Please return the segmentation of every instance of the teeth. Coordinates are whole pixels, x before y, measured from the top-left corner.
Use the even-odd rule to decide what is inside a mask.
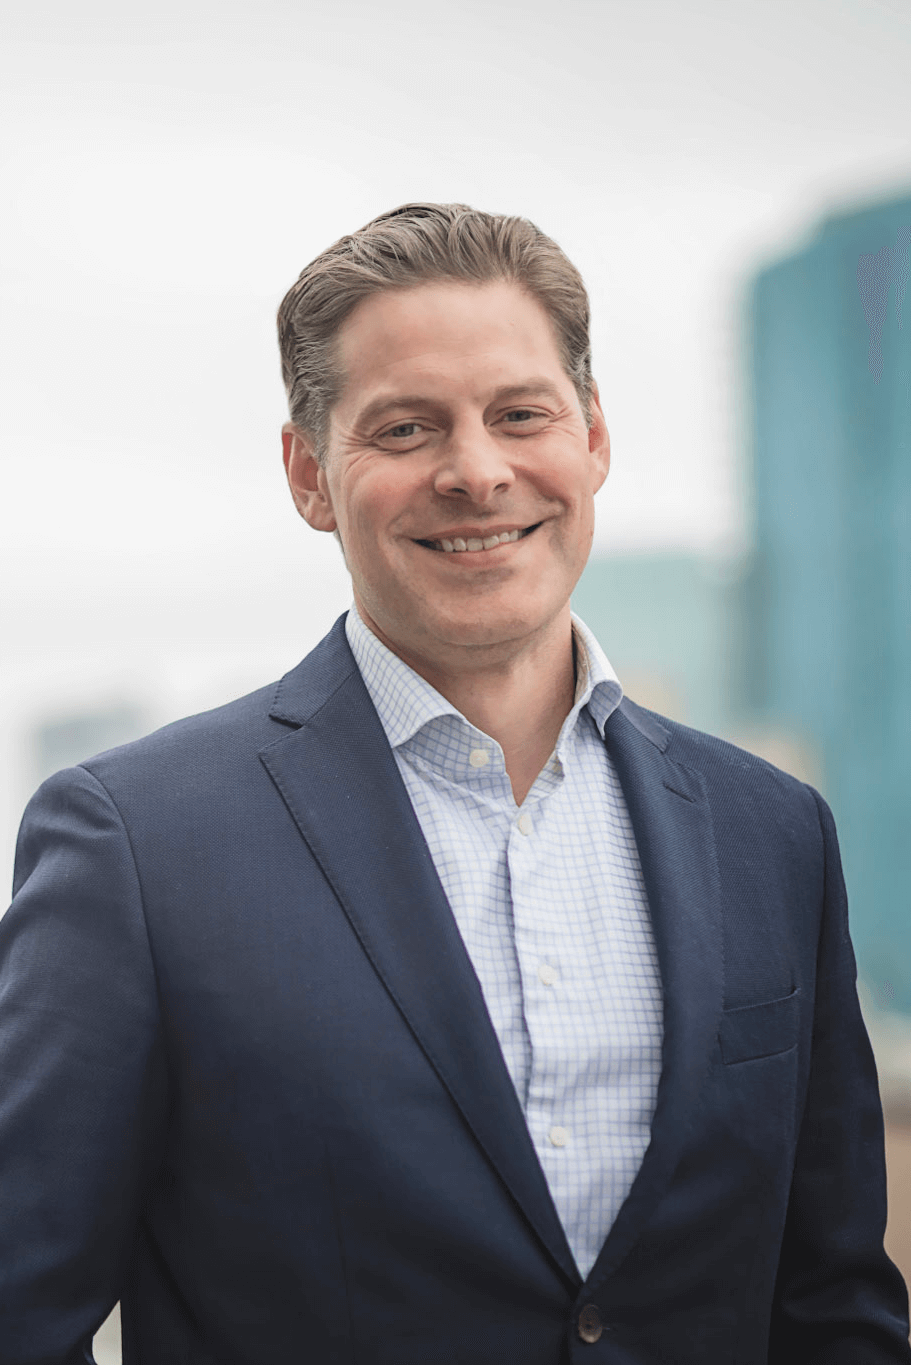
[[[494,548],[498,545],[518,541],[525,533],[518,530],[510,532],[505,532],[500,535],[487,537],[482,539],[473,537],[466,539],[459,537],[432,542],[435,546],[448,553],[454,552],[471,551],[475,552]]]

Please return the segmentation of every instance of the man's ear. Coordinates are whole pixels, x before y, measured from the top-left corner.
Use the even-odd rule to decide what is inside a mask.
[[[283,460],[288,482],[295,505],[299,513],[313,529],[330,532],[335,531],[337,527],[325,472],[316,462],[313,439],[293,423],[289,422],[282,426]]]
[[[592,470],[594,482],[593,492],[597,492],[606,480],[610,465],[610,439],[605,417],[601,405],[597,384],[593,380],[590,400],[591,418],[588,435],[590,452],[593,464]]]

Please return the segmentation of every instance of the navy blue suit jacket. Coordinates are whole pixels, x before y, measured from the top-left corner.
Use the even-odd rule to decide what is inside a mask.
[[[653,919],[666,1002],[663,1065],[650,1147],[590,1276],[581,1283],[469,961],[383,731],[347,645],[342,621],[283,682],[56,775],[32,799],[19,840],[14,901],[0,927],[0,1365],[54,1365],[90,1359],[89,1340],[119,1297],[127,1365],[556,1365],[571,1361],[628,1365],[909,1365],[907,1292],[882,1247],[885,1213],[883,1124],[872,1054],[858,1007],[844,889],[831,814],[814,791],[746,753],[622,702],[605,735],[630,808]],[[595,1305],[605,1328],[598,1342],[584,1343],[576,1327],[583,1306]]]

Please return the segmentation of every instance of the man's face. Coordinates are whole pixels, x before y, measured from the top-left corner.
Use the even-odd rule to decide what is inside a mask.
[[[339,353],[345,386],[331,414],[326,467],[317,468],[309,442],[290,425],[285,428],[285,463],[298,510],[314,528],[340,533],[360,614],[382,639],[412,666],[456,664],[481,654],[505,654],[568,630],[570,595],[588,558],[595,524],[593,498],[609,470],[609,437],[596,394],[589,431],[574,386],[563,370],[550,319],[539,303],[511,282],[476,285],[444,282],[375,295],[360,303],[339,331]],[[507,532],[520,538],[480,549],[478,543]]]

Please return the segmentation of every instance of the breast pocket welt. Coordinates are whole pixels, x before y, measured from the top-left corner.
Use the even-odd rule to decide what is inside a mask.
[[[762,1058],[784,1052],[795,1046],[798,1040],[799,1024],[799,1000],[800,992],[799,988],[784,997],[724,1011],[721,1018],[719,1036],[722,1059],[726,1065]]]

